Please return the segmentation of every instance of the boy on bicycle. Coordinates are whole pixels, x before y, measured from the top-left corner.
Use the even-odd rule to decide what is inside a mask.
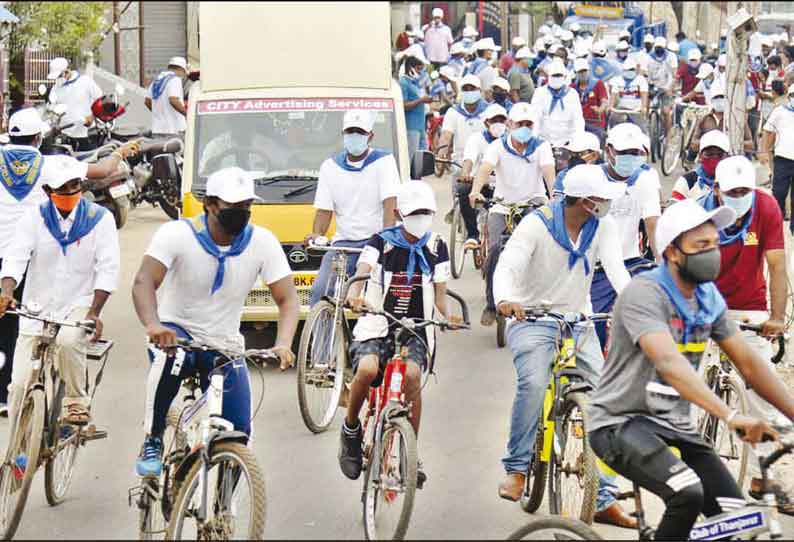
[[[373,236],[366,245],[359,259],[356,276],[370,275],[362,297],[363,282],[353,283],[346,298],[355,311],[370,307],[387,312],[397,318],[431,319],[435,310],[443,317],[453,322],[460,321],[458,317],[449,315],[446,302],[446,283],[450,276],[450,266],[447,246],[441,238],[430,230],[437,208],[432,186],[422,181],[409,181],[400,188],[397,198],[397,217],[403,224],[385,230]],[[355,481],[362,471],[362,446],[363,432],[359,414],[369,389],[380,385],[386,365],[394,354],[394,329],[382,315],[365,315],[359,319],[353,331],[354,341],[350,348],[354,378],[351,386],[347,415],[342,427],[339,457],[340,468],[345,476]],[[410,422],[418,436],[421,412],[421,375],[434,351],[435,339],[432,331],[418,331],[419,338],[413,337],[405,343],[408,350],[405,384],[406,403],[411,405]],[[417,487],[421,488],[427,478],[420,464]]]

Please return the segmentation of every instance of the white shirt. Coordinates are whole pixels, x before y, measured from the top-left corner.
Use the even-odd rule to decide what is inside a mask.
[[[477,116],[470,118],[466,118],[453,107],[449,108],[444,116],[442,127],[442,132],[450,132],[454,135],[452,159],[458,160],[463,156],[466,143],[471,135],[485,130],[484,119],[484,111]],[[459,107],[465,108],[464,104]]]
[[[469,159],[473,164],[472,170],[475,175],[481,163],[482,158],[489,145],[484,136],[482,131],[471,135],[466,142],[463,157],[464,161]],[[492,172],[489,179],[489,184],[495,184],[495,173]]]
[[[64,87],[66,81],[61,78],[57,80],[50,94],[50,103],[61,103],[67,106],[67,112],[62,122],[63,124],[74,123],[74,126],[63,131],[66,135],[76,138],[85,138],[88,134],[88,129],[84,124],[86,118],[92,114],[91,106],[96,99],[100,98],[103,94],[99,86],[88,76],[73,71],[70,76],[70,83]],[[57,97],[55,102],[52,97]]]
[[[493,84],[495,80],[499,75],[498,70],[494,66],[489,63],[489,64],[480,70],[477,74],[481,82],[481,86],[483,91],[491,89]]]
[[[393,155],[386,155],[371,163],[361,171],[348,171],[342,168],[330,157],[320,167],[317,189],[314,204],[314,208],[335,212],[336,228],[335,240],[365,240],[383,229],[383,202],[387,199],[396,196],[400,181],[398,169]]]
[[[540,218],[533,213],[520,222],[500,255],[493,280],[493,286],[495,302],[507,301],[528,305],[538,304],[542,301],[551,301],[553,311],[566,312],[591,313],[589,294],[595,268],[595,261],[600,261],[614,289],[619,293],[631,280],[619,252],[620,239],[615,222],[608,216],[601,220],[592,242],[585,254],[589,263],[590,273],[586,275],[584,263],[580,258],[571,270],[568,265],[569,253],[556,242]],[[581,233],[578,239],[571,244],[578,249]]]
[[[432,23],[423,26],[425,50],[428,60],[435,62],[446,63],[449,58],[449,49],[454,40],[451,29],[442,22],[437,26]]]
[[[648,84],[646,78],[641,75],[636,75],[634,79],[629,82],[628,87],[626,85],[626,80],[621,76],[613,77],[610,81],[611,92],[613,96],[617,93],[619,97],[617,107],[620,109],[625,109],[635,111],[639,111],[642,105],[640,93],[648,93]]]
[[[612,201],[609,214],[615,221],[621,241],[622,251],[624,260],[640,256],[639,239],[639,228],[640,220],[660,216],[661,212],[660,197],[660,182],[658,174],[653,168],[640,174],[635,184],[626,188],[626,195]]]
[[[13,278],[19,285],[27,267],[26,284],[23,296],[23,304],[38,303],[43,307],[42,315],[50,315],[56,318],[64,318],[76,308],[92,306],[95,289],[113,293],[117,288],[120,265],[120,255],[117,230],[112,214],[107,211],[88,235],[67,246],[65,256],[57,242],[47,228],[38,207],[28,208],[19,221],[12,241],[6,252],[0,276]],[[39,322],[23,318],[20,322],[20,333],[37,334],[42,329]],[[75,210],[65,219],[57,212],[61,231],[68,232],[74,221]]]
[[[764,126],[765,131],[776,133],[774,153],[776,157],[782,157],[790,160],[794,160],[794,137],[791,136],[794,134],[794,113],[783,105],[779,105],[773,110]]]
[[[219,262],[204,250],[195,237],[190,225],[183,221],[174,221],[163,224],[156,232],[145,254],[161,262],[167,269],[166,277],[157,292],[158,304],[158,314],[161,321],[174,323],[184,328],[196,341],[222,348],[242,347],[244,343],[239,331],[241,317],[247,296],[260,278],[265,284],[270,285],[292,274],[279,240],[269,230],[253,225],[253,234],[249,245],[241,255],[226,258],[224,279],[220,288],[212,295],[211,290]]]
[[[535,125],[535,132],[555,146],[560,146],[568,142],[574,134],[586,129],[578,93],[573,89],[569,87],[561,103],[557,103],[553,112],[549,112],[553,98],[547,85],[536,89],[532,99],[532,104],[537,111],[538,121]]]
[[[481,161],[493,165],[496,177],[495,190],[495,197],[502,197],[505,203],[512,204],[526,201],[535,196],[546,196],[546,190],[542,172],[543,167],[555,164],[551,146],[546,140],[527,158],[516,156],[505,149],[502,140],[498,139],[492,142],[488,147]],[[490,209],[494,212],[501,212],[499,205]],[[508,136],[508,144],[513,148],[512,139]]]
[[[667,50],[665,59],[660,61],[651,53],[646,53],[647,61],[647,67],[646,71],[648,75],[648,81],[658,89],[671,90],[674,80],[674,75],[678,66],[677,56]]]
[[[186,118],[172,106],[169,100],[172,96],[178,98],[180,103],[183,103],[183,90],[182,83],[179,77],[174,76],[168,82],[160,97],[156,100],[153,98],[151,84],[147,90],[147,95],[152,101],[152,132],[156,134],[178,134],[185,131],[186,127]]]

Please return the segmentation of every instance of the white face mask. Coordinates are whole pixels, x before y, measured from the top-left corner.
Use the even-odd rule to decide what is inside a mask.
[[[565,81],[565,77],[556,75],[550,77],[548,84],[550,88],[557,90],[563,87]]]
[[[726,98],[717,98],[712,100],[712,107],[715,112],[721,113],[725,111],[726,105]]]
[[[432,224],[433,216],[432,214],[424,214],[418,215],[402,216],[403,226],[407,232],[416,237],[419,238],[423,237],[431,228]]]
[[[489,127],[489,133],[493,136],[498,138],[502,136],[506,131],[506,123],[492,123]]]

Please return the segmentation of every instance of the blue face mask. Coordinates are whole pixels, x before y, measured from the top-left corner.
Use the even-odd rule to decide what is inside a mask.
[[[616,173],[620,176],[624,178],[630,177],[632,175],[645,163],[645,158],[642,156],[628,155],[616,155],[613,166]]]
[[[481,94],[480,90],[475,90],[471,91],[462,91],[462,97],[464,104],[473,104],[478,102],[481,98]]]
[[[368,135],[353,133],[343,134],[343,144],[346,151],[352,156],[360,156],[367,150],[369,137]]]
[[[724,194],[722,196],[724,205],[733,209],[736,213],[737,219],[745,216],[752,206],[754,193],[752,191],[741,197],[731,197]]]
[[[511,130],[511,137],[521,144],[525,144],[529,141],[532,136],[532,131],[529,127],[524,126]]]

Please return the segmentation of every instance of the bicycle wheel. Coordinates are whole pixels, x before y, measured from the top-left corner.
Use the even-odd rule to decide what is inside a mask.
[[[664,175],[669,176],[673,174],[680,161],[683,147],[683,130],[675,124],[665,139],[664,146],[662,153],[662,171]]]
[[[45,403],[43,391],[37,389],[30,392],[25,398],[8,446],[4,463],[0,467],[0,538],[7,540],[14,536],[22,516],[31,484],[37,470],[45,418]]]
[[[363,510],[365,533],[367,540],[401,540],[405,537],[412,512],[417,480],[418,454],[415,434],[412,427],[406,418],[395,418],[388,423],[383,432],[380,444],[375,446],[372,457],[380,460],[377,466],[370,461],[364,487]]]
[[[63,381],[58,378],[53,386],[55,392],[50,414],[50,423],[51,453],[45,463],[45,494],[48,502],[52,507],[61,504],[65,499],[71,484],[75,464],[80,444],[80,433],[72,426],[60,423],[60,412],[65,389]]]
[[[179,490],[166,534],[167,540],[214,540],[263,539],[265,525],[266,503],[264,477],[252,453],[244,444],[237,442],[221,442],[214,446],[207,466],[206,485],[200,482],[202,462],[198,460],[192,465]],[[203,487],[207,487],[206,516],[202,522],[198,517]]]
[[[502,314],[498,313],[496,319],[496,332],[497,346],[502,349],[506,344],[506,318]]]
[[[599,534],[587,525],[579,521],[567,518],[549,517],[534,520],[510,534],[506,539],[511,540],[604,540]]]
[[[344,386],[344,373],[347,357],[346,346],[341,324],[335,321],[335,307],[330,301],[322,300],[313,307],[305,323],[301,336],[298,356],[297,385],[300,413],[307,428],[314,433],[321,433],[328,429],[335,416]]]
[[[457,279],[462,276],[465,260],[465,255],[464,246],[466,234],[461,211],[458,202],[456,201],[453,212],[453,219],[450,226],[449,251],[451,270],[453,278]]]
[[[577,392],[566,395],[563,413],[556,425],[556,435],[559,447],[555,446],[555,457],[550,464],[551,476],[549,477],[550,513],[564,517],[576,518],[590,525],[594,519],[599,479],[596,463],[596,457],[589,444],[586,411],[588,402],[584,394]]]
[[[528,513],[533,513],[538,510],[542,502],[547,480],[548,468],[548,463],[542,461],[541,457],[544,443],[543,418],[541,414],[536,435],[535,450],[527,472],[525,490],[520,501],[521,508]]]
[[[661,129],[661,120],[658,111],[652,110],[649,117],[649,131],[651,158],[651,162],[655,164],[660,157]]]

